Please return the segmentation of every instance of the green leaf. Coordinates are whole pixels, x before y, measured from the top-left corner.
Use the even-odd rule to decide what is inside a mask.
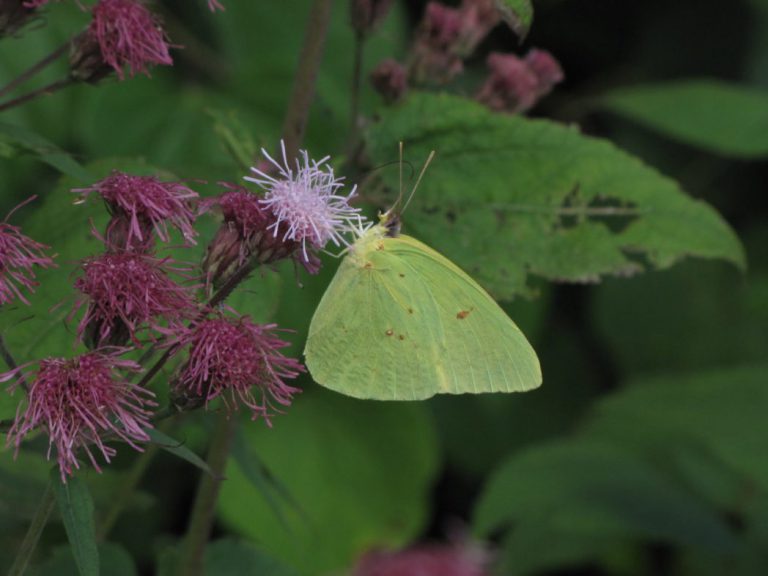
[[[246,542],[230,538],[225,538],[215,541],[207,547],[205,558],[205,575],[213,576],[297,576],[295,571],[263,553],[261,550]]]
[[[628,118],[673,139],[717,154],[745,158],[761,158],[768,155],[768,132],[764,129],[768,121],[768,92],[741,85],[721,81],[702,79],[687,80],[622,88],[608,93],[600,99],[600,105],[615,113]]]
[[[665,454],[676,461],[676,466],[701,492],[718,496],[722,491],[710,486],[715,481],[731,491],[731,507],[741,500],[740,492],[746,484],[768,492],[768,461],[765,457],[764,442],[765,415],[768,410],[768,364],[756,365],[709,371],[663,375],[653,378],[639,378],[630,382],[622,392],[607,399],[598,405],[596,413],[584,427],[584,433],[597,437],[609,437],[627,446],[653,454],[657,459]]]
[[[525,39],[533,23],[533,6],[531,0],[495,0],[496,6],[501,13],[504,20],[518,36],[521,43]]]
[[[300,514],[304,513],[290,492],[280,480],[275,477],[251,444],[245,438],[242,432],[242,427],[237,427],[231,453],[234,460],[246,479],[259,491],[275,516],[285,528],[290,528],[282,507],[286,505],[293,507],[294,511]]]
[[[96,542],[93,503],[87,485],[77,477],[68,478],[66,484],[61,481],[59,468],[55,467],[51,471],[51,479],[62,519],[80,576],[99,576],[99,553]]]
[[[420,164],[432,149],[438,153],[403,219],[406,231],[442,251],[485,285],[499,299],[527,293],[529,274],[555,280],[578,282],[596,281],[606,274],[629,275],[649,267],[666,268],[687,256],[727,260],[742,268],[745,262],[742,246],[731,228],[709,205],[686,196],[676,183],[606,141],[580,134],[576,129],[548,121],[495,114],[473,102],[455,96],[413,94],[404,104],[385,110],[367,133],[368,151],[373,165],[382,165],[396,158],[397,143],[403,139],[408,159]],[[394,203],[397,189],[397,170],[381,171],[386,197],[383,202]]]
[[[6,148],[3,152],[3,156],[13,153],[14,149],[33,154],[43,161],[61,172],[79,180],[84,184],[94,179],[89,171],[77,162],[71,156],[43,137],[24,127],[0,122],[0,144],[5,144]]]
[[[537,533],[540,539],[538,546],[528,549],[529,556],[549,556],[549,547],[541,538],[541,534],[556,533],[562,538],[661,541],[725,553],[734,552],[737,541],[717,512],[676,484],[673,480],[625,448],[602,440],[572,439],[537,446],[511,457],[489,481],[475,510],[474,527],[479,534],[487,537],[495,531],[512,526],[517,528],[507,536],[508,546],[521,551],[518,538],[529,539]]]
[[[99,556],[102,572],[110,576],[134,576],[138,574],[136,567],[130,555],[119,545],[111,543],[99,544]],[[58,547],[54,551],[52,556],[35,572],[35,576],[59,576],[76,574],[78,569],[76,562],[69,547]]]
[[[287,415],[274,418],[272,429],[257,421],[243,429],[244,438],[297,502],[298,507],[283,507],[283,516],[286,526],[280,522],[261,490],[255,487],[233,459],[227,469],[227,480],[222,486],[219,511],[224,522],[233,530],[256,541],[264,551],[305,574],[318,574],[347,567],[363,551],[375,546],[396,547],[411,541],[422,529],[427,518],[427,494],[436,472],[438,448],[432,423],[422,403],[374,403],[355,400],[323,391],[314,390],[296,400]]]
[[[199,456],[179,441],[174,439],[155,428],[150,428],[145,430],[149,436],[151,441],[164,450],[192,464],[213,477],[213,473],[208,464]]]

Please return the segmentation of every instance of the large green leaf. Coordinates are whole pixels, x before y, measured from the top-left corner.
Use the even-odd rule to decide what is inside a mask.
[[[253,538],[263,550],[306,574],[317,574],[349,565],[359,553],[374,546],[399,546],[408,542],[418,534],[427,518],[426,496],[436,471],[437,447],[432,424],[424,405],[413,403],[375,403],[359,401],[322,391],[314,391],[305,397],[300,397],[286,415],[275,418],[271,429],[257,421],[243,430],[245,438],[297,504],[283,507],[282,521],[273,512],[272,505],[231,459],[226,482],[221,486],[220,513],[223,520],[238,533]]]
[[[61,516],[70,545],[80,576],[98,576],[100,571],[99,562],[99,553],[96,541],[93,502],[88,488],[84,481],[75,476],[67,479],[66,483],[62,482],[58,468],[53,468],[51,472],[51,481],[53,485]]]
[[[550,548],[547,535],[557,534],[558,538],[574,538],[578,541],[603,539],[620,542],[632,539],[659,541],[727,553],[736,550],[737,540],[716,512],[660,471],[625,448],[601,440],[573,439],[536,446],[512,457],[491,478],[475,510],[475,530],[486,538],[496,530],[516,526],[507,536],[509,548],[522,550],[518,537],[527,543],[527,564],[535,564],[532,558],[549,558]],[[566,559],[572,559],[575,551],[557,546]],[[507,558],[513,567],[516,558]],[[600,549],[591,546],[590,550],[597,553]]]
[[[768,92],[722,81],[699,79],[681,81],[626,87],[609,92],[600,99],[600,105],[613,112],[631,119],[676,140],[722,155],[747,158],[760,158],[768,155],[768,132],[765,128],[768,123]]]
[[[595,416],[586,423],[583,432],[596,437],[609,437],[620,443],[655,454],[657,458],[665,454],[676,461],[676,466],[699,490],[720,499],[722,491],[711,483],[718,482],[723,488],[737,491],[746,484],[768,493],[768,461],[765,457],[765,441],[768,431],[765,415],[768,411],[768,365],[758,364],[753,366],[660,376],[632,381],[621,393],[607,399],[599,405]],[[738,493],[732,493],[731,506],[743,503]]]
[[[383,111],[380,119],[367,132],[368,153],[375,166],[395,159],[398,141],[405,141],[408,160],[421,163],[432,149],[438,154],[404,218],[406,229],[455,260],[502,300],[526,292],[529,274],[553,280],[591,282],[606,274],[629,275],[647,267],[666,268],[686,256],[724,259],[743,267],[743,249],[733,231],[710,206],[684,195],[677,184],[606,141],[582,135],[577,129],[546,121],[495,114],[470,101],[449,95],[415,94],[403,104]],[[382,172],[393,203],[398,171]]]

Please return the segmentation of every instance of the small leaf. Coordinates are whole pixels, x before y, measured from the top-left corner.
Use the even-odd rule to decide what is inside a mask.
[[[93,503],[87,485],[77,477],[68,478],[66,484],[61,481],[59,468],[52,468],[51,473],[51,479],[65,529],[80,576],[99,576],[99,554],[96,542]]]
[[[99,557],[103,573],[109,576],[137,576],[137,571],[135,565],[130,555],[119,545],[111,543],[99,544]],[[52,556],[35,572],[35,576],[58,576],[76,574],[77,565],[70,549],[65,546],[54,549]]]
[[[577,129],[548,121],[492,113],[476,103],[456,96],[416,93],[401,105],[386,109],[367,132],[368,152],[373,165],[384,165],[395,157],[399,140],[406,142],[405,150],[409,161],[422,162],[432,149],[438,153],[403,219],[405,231],[446,254],[501,300],[529,293],[529,274],[556,281],[593,282],[608,274],[625,276],[649,268],[666,268],[687,256],[727,260],[743,268],[746,260],[738,237],[717,212],[708,205],[685,195],[677,184],[609,142],[583,135]],[[376,175],[384,181],[382,205],[394,203],[398,188],[397,170],[382,170]]]
[[[68,154],[43,137],[28,129],[20,126],[0,122],[0,144],[4,144],[4,149],[3,155],[10,155],[12,148],[8,148],[8,144],[14,147],[37,155],[40,160],[50,165],[63,173],[73,177],[85,183],[90,182],[93,178],[91,173]]]
[[[520,42],[524,41],[533,23],[533,6],[531,0],[495,0],[496,6],[501,13],[504,20],[518,36]]]
[[[606,109],[635,121],[670,138],[717,154],[745,158],[762,158],[768,156],[768,132],[765,128],[768,123],[768,92],[722,81],[693,79],[666,83],[626,87],[608,93],[600,99],[600,104]]]
[[[215,541],[207,547],[205,558],[205,575],[212,576],[298,576],[294,570],[280,563],[252,545],[233,538],[226,538]]]
[[[213,472],[205,461],[181,442],[170,437],[157,429],[152,428],[145,430],[153,443],[157,444],[162,449],[192,464],[213,477]]]
[[[251,132],[247,127],[247,123],[243,122],[237,110],[222,110],[209,108],[207,112],[213,121],[213,129],[223,147],[238,165],[241,170],[245,171],[256,162],[258,151]]]

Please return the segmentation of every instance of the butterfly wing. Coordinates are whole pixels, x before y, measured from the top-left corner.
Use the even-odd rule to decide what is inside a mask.
[[[366,253],[363,258],[345,258],[312,319],[306,353],[307,365],[314,379],[324,386],[354,397],[395,400],[414,400],[427,398],[439,393],[468,393],[524,391],[541,385],[541,372],[535,352],[517,327],[492,298],[471,278],[453,263],[421,242],[407,236],[381,239],[377,248]]]

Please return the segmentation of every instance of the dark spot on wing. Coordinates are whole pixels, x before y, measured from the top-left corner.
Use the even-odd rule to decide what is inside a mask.
[[[456,214],[453,210],[449,210],[445,212],[445,215],[449,223],[454,223],[456,220]]]
[[[460,320],[467,318],[472,311],[474,309],[470,308],[469,310],[462,310],[457,313],[456,317]]]
[[[369,261],[367,261],[364,265],[363,267],[366,269],[371,269],[373,266],[371,262]]]
[[[388,336],[392,336],[394,333],[395,332],[391,329],[387,329],[385,332],[386,335]]]
[[[398,339],[401,340],[401,341],[405,339],[405,336],[403,334],[399,334],[401,335],[398,335]]]
[[[401,273],[398,274],[400,278],[404,278],[405,276],[405,274]]]
[[[409,307],[408,308],[407,310],[409,314],[413,314],[414,313],[413,308]]]

